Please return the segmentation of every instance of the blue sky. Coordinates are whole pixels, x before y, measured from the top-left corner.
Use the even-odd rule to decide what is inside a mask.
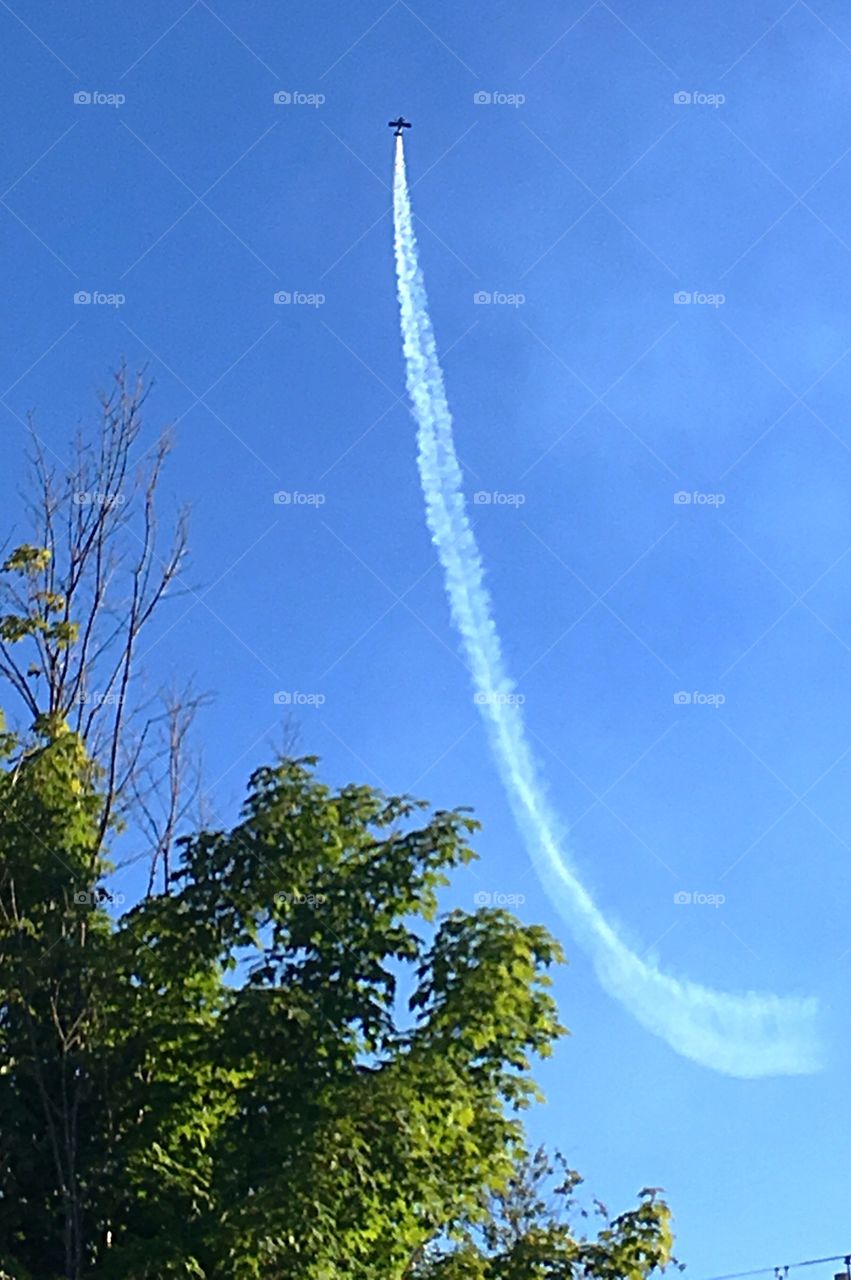
[[[281,720],[276,690],[322,695],[296,712],[302,742],[334,780],[362,779],[473,807],[484,824],[478,867],[458,879],[449,901],[472,907],[476,893],[521,895],[520,914],[551,925],[571,957],[555,986],[570,1037],[540,1072],[550,1102],[531,1119],[532,1133],[559,1145],[601,1197],[618,1209],[645,1183],[665,1186],[676,1214],[680,1253],[694,1278],[838,1252],[849,1189],[846,1007],[851,960],[851,544],[850,311],[851,17],[840,3],[687,3],[449,4],[278,5],[152,2],[143,8],[93,2],[83,13],[0,5],[8,72],[4,79],[2,393],[5,467],[0,488],[9,526],[19,519],[25,412],[59,456],[122,353],[156,377],[147,431],[177,421],[167,498],[192,502],[192,595],[173,603],[147,659],[154,678],[189,665],[216,700],[201,718],[207,778],[221,814],[233,813],[251,768],[269,757]],[[420,247],[457,435],[471,506],[507,657],[554,806],[568,825],[582,878],[637,951],[710,986],[819,996],[828,1046],[826,1068],[816,1077],[735,1081],[683,1061],[604,994],[529,866],[489,756],[425,527],[401,359],[390,233],[391,141],[384,122],[401,110],[415,123],[407,147]],[[723,906],[674,903],[677,891],[725,896]],[[74,304],[76,292],[124,295],[123,305]],[[275,492],[321,495],[322,503],[273,503]],[[124,103],[74,102],[77,93],[124,96]],[[714,696],[677,704],[677,692]]]

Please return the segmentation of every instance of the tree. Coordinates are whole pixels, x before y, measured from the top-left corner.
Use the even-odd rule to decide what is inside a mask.
[[[605,1223],[594,1238],[575,1228],[575,1219],[588,1219],[589,1210],[580,1206],[575,1191],[583,1181],[558,1153],[551,1159],[543,1148],[520,1157],[505,1184],[492,1196],[482,1219],[460,1231],[458,1240],[447,1245],[435,1243],[422,1249],[413,1273],[417,1280],[558,1280],[563,1277],[639,1280],[655,1267],[664,1268],[671,1259],[670,1213],[657,1188],[642,1189],[638,1207],[611,1220],[603,1203],[593,1201],[593,1214]]]
[[[526,1150],[519,1114],[537,1094],[530,1076],[530,1054],[547,1054],[560,1030],[545,971],[561,954],[546,932],[494,909],[437,916],[437,892],[451,870],[472,857],[467,841],[476,824],[462,811],[427,813],[422,803],[353,785],[334,791],[316,779],[313,759],[286,760],[255,773],[241,820],[231,829],[203,831],[183,841],[171,893],[152,894],[114,922],[97,890],[106,866],[92,862],[103,798],[92,786],[92,767],[74,734],[65,732],[0,776],[0,974],[0,1134],[0,1263],[15,1279],[196,1277],[397,1280],[407,1277],[643,1276],[668,1257],[667,1210],[654,1197],[582,1249],[531,1204],[505,1237],[495,1226],[494,1201],[506,1203]],[[484,1232],[485,1248],[472,1245],[475,1231]]]
[[[553,1170],[526,1152],[521,1112],[538,1096],[530,1066],[562,1034],[547,975],[562,953],[547,931],[497,910],[438,912],[438,895],[453,870],[474,857],[468,841],[478,826],[466,810],[432,811],[422,802],[357,785],[333,789],[317,778],[315,758],[284,758],[252,775],[243,812],[233,826],[201,828],[178,839],[174,864],[162,857],[163,883],[117,917],[107,888],[124,777],[135,783],[134,801],[147,803],[140,771],[146,721],[128,754],[124,728],[140,708],[129,706],[98,736],[78,696],[105,670],[129,697],[137,633],[179,571],[180,556],[155,573],[151,516],[143,514],[140,557],[129,561],[129,613],[93,641],[106,612],[108,550],[134,531],[94,515],[81,525],[50,495],[40,509],[71,532],[17,548],[6,558],[7,610],[0,618],[0,676],[23,702],[32,723],[8,731],[0,718],[0,1272],[15,1280],[150,1280],[181,1276],[213,1280],[526,1280],[623,1276],[640,1280],[670,1258],[668,1211],[654,1193],[587,1242],[576,1236],[545,1204],[540,1189]],[[122,389],[97,457],[125,457],[136,413]],[[94,473],[109,495],[117,482],[97,464]],[[163,846],[156,818],[148,829],[153,852]],[[560,1194],[570,1199],[576,1179],[565,1174]]]

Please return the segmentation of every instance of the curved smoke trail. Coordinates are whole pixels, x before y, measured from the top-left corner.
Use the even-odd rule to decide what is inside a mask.
[[[730,995],[665,973],[632,951],[608,922],[568,862],[527,741],[521,709],[509,696],[512,686],[504,664],[478,547],[466,514],[461,474],[453,443],[452,424],[419,265],[406,178],[402,138],[397,139],[394,178],[395,250],[407,384],[418,426],[418,461],[429,527],[442,564],[453,620],[460,634],[501,777],[536,869],[580,944],[590,954],[602,987],[624,1004],[638,1021],[679,1053],[714,1070],[742,1078],[816,1071],[820,1064],[815,1001],[751,992]]]

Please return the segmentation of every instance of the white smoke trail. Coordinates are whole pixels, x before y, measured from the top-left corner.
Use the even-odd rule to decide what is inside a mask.
[[[710,1068],[737,1077],[797,1074],[818,1070],[821,1056],[816,1028],[817,1001],[751,992],[730,995],[665,973],[633,952],[613,929],[577,877],[562,849],[558,825],[549,807],[526,736],[521,708],[509,695],[513,686],[506,672],[477,544],[466,514],[461,474],[453,443],[452,424],[419,265],[406,178],[402,138],[396,144],[394,183],[395,250],[407,384],[418,426],[418,461],[429,527],[443,568],[453,620],[460,634],[500,774],[537,870],[580,944],[589,953],[604,989],[621,1001],[643,1026],[664,1039],[678,1053]]]

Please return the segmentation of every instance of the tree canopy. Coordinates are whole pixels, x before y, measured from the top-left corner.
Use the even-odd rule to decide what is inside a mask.
[[[429,812],[418,802],[353,785],[335,791],[317,779],[313,759],[287,759],[254,774],[241,818],[231,829],[202,831],[182,841],[172,883],[114,920],[102,882],[107,865],[93,854],[100,802],[80,740],[69,731],[28,752],[0,775],[0,1053],[0,1259],[15,1280],[66,1276],[141,1277],[433,1277],[641,1276],[668,1256],[667,1210],[653,1195],[592,1246],[579,1244],[569,1228],[528,1205],[507,1234],[497,1227],[493,1200],[506,1197],[526,1153],[519,1113],[536,1095],[529,1056],[547,1054],[561,1031],[545,973],[560,951],[544,930],[491,909],[437,915],[437,892],[451,870],[470,858],[471,817],[462,811]]]

